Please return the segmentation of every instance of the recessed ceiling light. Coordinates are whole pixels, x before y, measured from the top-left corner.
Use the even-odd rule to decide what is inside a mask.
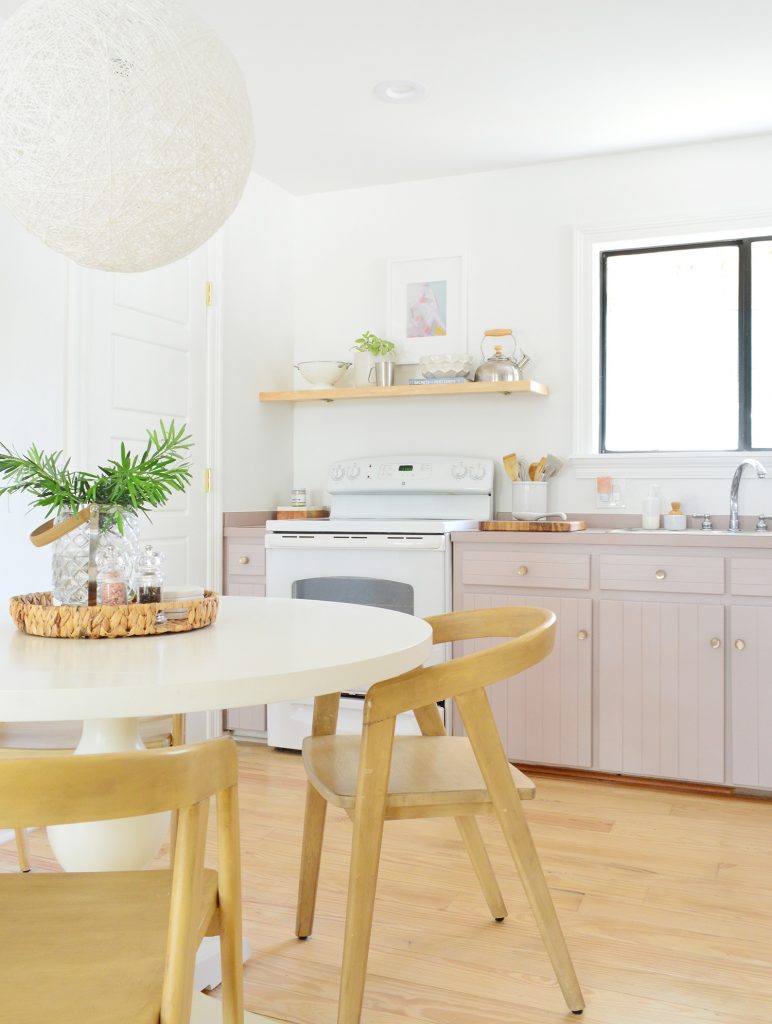
[[[377,97],[387,102],[403,102],[418,99],[425,94],[426,88],[421,82],[408,80],[387,80],[379,83],[374,87],[374,92]]]

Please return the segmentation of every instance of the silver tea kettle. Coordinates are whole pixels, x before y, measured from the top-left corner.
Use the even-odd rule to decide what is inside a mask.
[[[506,382],[517,381],[522,378],[522,371],[530,361],[530,357],[521,350],[518,351],[518,346],[511,329],[493,329],[485,331],[481,344],[481,352],[484,357],[475,374],[475,381],[488,382]],[[503,344],[494,344],[494,355],[487,355],[485,350],[486,342],[490,338],[511,338],[512,350],[509,356],[504,355]]]

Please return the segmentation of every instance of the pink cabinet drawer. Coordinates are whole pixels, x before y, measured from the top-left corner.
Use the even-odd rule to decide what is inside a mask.
[[[755,558],[731,558],[730,563],[730,594],[741,596],[759,596],[768,597],[772,596],[772,559],[768,560]]]
[[[606,590],[641,591],[672,593],[723,594],[724,590],[724,561],[722,557],[698,557],[601,555],[599,560],[600,568],[600,588]]]
[[[225,571],[227,576],[265,576],[265,548],[263,543],[249,539],[226,538],[226,550]]]
[[[519,589],[546,588],[582,590],[590,589],[590,556],[582,554],[566,554],[523,551],[520,547],[503,547],[499,544],[485,545],[477,544],[462,552],[461,581],[466,585],[503,586],[510,588],[514,585]]]

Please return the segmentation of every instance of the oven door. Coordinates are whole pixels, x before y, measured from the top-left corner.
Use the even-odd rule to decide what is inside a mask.
[[[451,604],[450,542],[446,535],[341,534],[308,534],[270,533],[266,534],[266,594],[270,597],[327,600],[373,605],[423,617],[449,612]],[[310,734],[313,700],[271,705],[267,708],[268,744],[299,750],[304,737]],[[363,691],[354,690],[343,696],[338,726],[340,734],[361,732],[361,707]],[[397,720],[397,733],[418,733],[414,716],[406,713]],[[428,663],[442,662],[449,655],[442,646],[434,649]]]

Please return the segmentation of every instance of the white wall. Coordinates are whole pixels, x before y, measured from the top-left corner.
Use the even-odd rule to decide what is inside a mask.
[[[23,450],[34,441],[41,448],[58,449],[63,446],[67,304],[67,262],[30,235],[6,212],[0,208],[0,442]],[[26,514],[27,502],[24,496],[0,497],[0,613],[4,613],[7,596],[32,590],[50,589],[51,548],[35,549],[27,536],[45,518],[39,510]]]
[[[292,361],[292,254],[291,249],[292,197],[280,188],[252,174],[240,204],[223,231],[223,506],[227,511],[275,508],[277,504],[288,504],[292,478],[292,409],[283,405],[260,405],[257,392],[291,387]]]
[[[295,202],[295,359],[345,358],[352,340],[363,330],[386,331],[386,259],[469,253],[469,349],[474,353],[485,328],[511,326],[533,359],[529,373],[552,389],[547,400],[536,396],[414,399],[298,405],[295,414],[295,485],[321,490],[329,463],[336,458],[389,451],[463,453],[496,457],[514,449],[534,458],[548,450],[565,457],[573,452],[573,232],[575,227],[622,226],[646,222],[761,213],[772,209],[769,186],[772,175],[772,135],[744,140],[553,163],[482,174],[303,197]],[[687,509],[726,512],[728,489],[726,480],[662,480],[662,497],[682,499]],[[593,481],[577,479],[569,470],[552,486],[551,508],[588,512],[594,505]],[[743,483],[742,509],[772,512],[772,483]],[[656,377],[668,367],[649,365],[641,353],[641,380],[652,389],[652,415],[657,415]],[[650,480],[627,481],[627,510],[637,512]],[[499,474],[498,507],[507,511],[509,497],[504,476]]]

